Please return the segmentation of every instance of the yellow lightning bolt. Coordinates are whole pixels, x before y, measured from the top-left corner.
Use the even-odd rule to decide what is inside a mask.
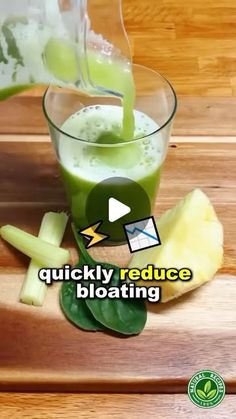
[[[96,232],[96,231],[102,223],[102,221],[101,221],[97,223],[84,229],[85,230],[80,231],[80,234],[90,239],[89,243],[87,244],[86,248],[88,248],[95,245],[100,242],[108,238],[109,238],[109,236],[101,233]]]

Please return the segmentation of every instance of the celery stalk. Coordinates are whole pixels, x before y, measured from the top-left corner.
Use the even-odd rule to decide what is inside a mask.
[[[23,253],[32,259],[38,264],[42,267],[47,268],[53,268],[62,266],[68,262],[70,258],[70,254],[69,251],[56,246],[49,243],[41,239],[23,231],[11,225],[7,225],[0,228],[0,236],[9,243]]]
[[[22,288],[20,295],[20,301],[26,304],[31,304],[37,306],[42,306],[45,298],[47,289],[47,285],[43,282],[39,280],[38,275],[41,266],[33,260],[31,260],[24,282]],[[43,240],[51,244],[56,246],[60,246],[63,238],[68,219],[67,213],[57,213],[49,212],[44,215],[39,232],[38,237]]]

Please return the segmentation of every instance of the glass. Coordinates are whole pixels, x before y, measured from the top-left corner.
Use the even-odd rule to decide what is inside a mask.
[[[91,208],[89,218],[87,205],[91,192],[97,184],[109,178],[109,184],[101,188],[97,203],[92,209],[94,222],[100,221],[99,215],[101,206],[107,206],[107,196],[118,196],[121,202],[128,205],[130,195],[134,201],[134,210],[126,222],[135,221],[150,215],[153,208],[160,180],[162,166],[166,156],[171,129],[177,103],[175,92],[169,82],[159,74],[152,70],[142,66],[134,65],[133,72],[136,88],[135,115],[136,128],[134,139],[123,141],[115,134],[117,127],[115,123],[118,119],[122,122],[122,104],[118,98],[110,97],[88,97],[61,88],[49,87],[44,96],[43,107],[48,123],[51,137],[60,166],[61,172],[71,211],[72,217],[78,229],[83,229],[91,224]],[[123,229],[123,219],[116,223],[110,223],[105,220],[101,231],[111,236],[104,244],[121,244],[125,239]],[[150,202],[149,214],[144,213],[144,204],[138,195],[134,197],[131,192],[132,184],[127,185],[121,180],[127,178],[137,183],[146,193]],[[102,126],[101,116],[107,119],[108,123]],[[94,135],[100,133],[99,142],[94,141]],[[91,118],[86,120],[91,113]]]

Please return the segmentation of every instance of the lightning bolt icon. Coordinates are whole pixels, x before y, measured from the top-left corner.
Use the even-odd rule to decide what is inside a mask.
[[[87,244],[86,248],[89,248],[95,245],[100,242],[104,241],[105,239],[109,238],[109,235],[107,235],[97,232],[96,230],[101,226],[102,222],[103,221],[100,221],[95,224],[85,228],[84,230],[79,231],[79,233],[89,239],[89,243]]]

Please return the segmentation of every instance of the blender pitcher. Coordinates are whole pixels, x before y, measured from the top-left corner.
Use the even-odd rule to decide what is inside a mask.
[[[123,86],[115,81],[116,68],[122,66],[125,72],[132,73],[131,66],[130,50],[126,33],[124,27],[120,0],[7,0],[0,0],[0,99],[4,99],[34,85],[44,85],[51,84],[76,89],[91,95],[110,95],[123,96]]]

